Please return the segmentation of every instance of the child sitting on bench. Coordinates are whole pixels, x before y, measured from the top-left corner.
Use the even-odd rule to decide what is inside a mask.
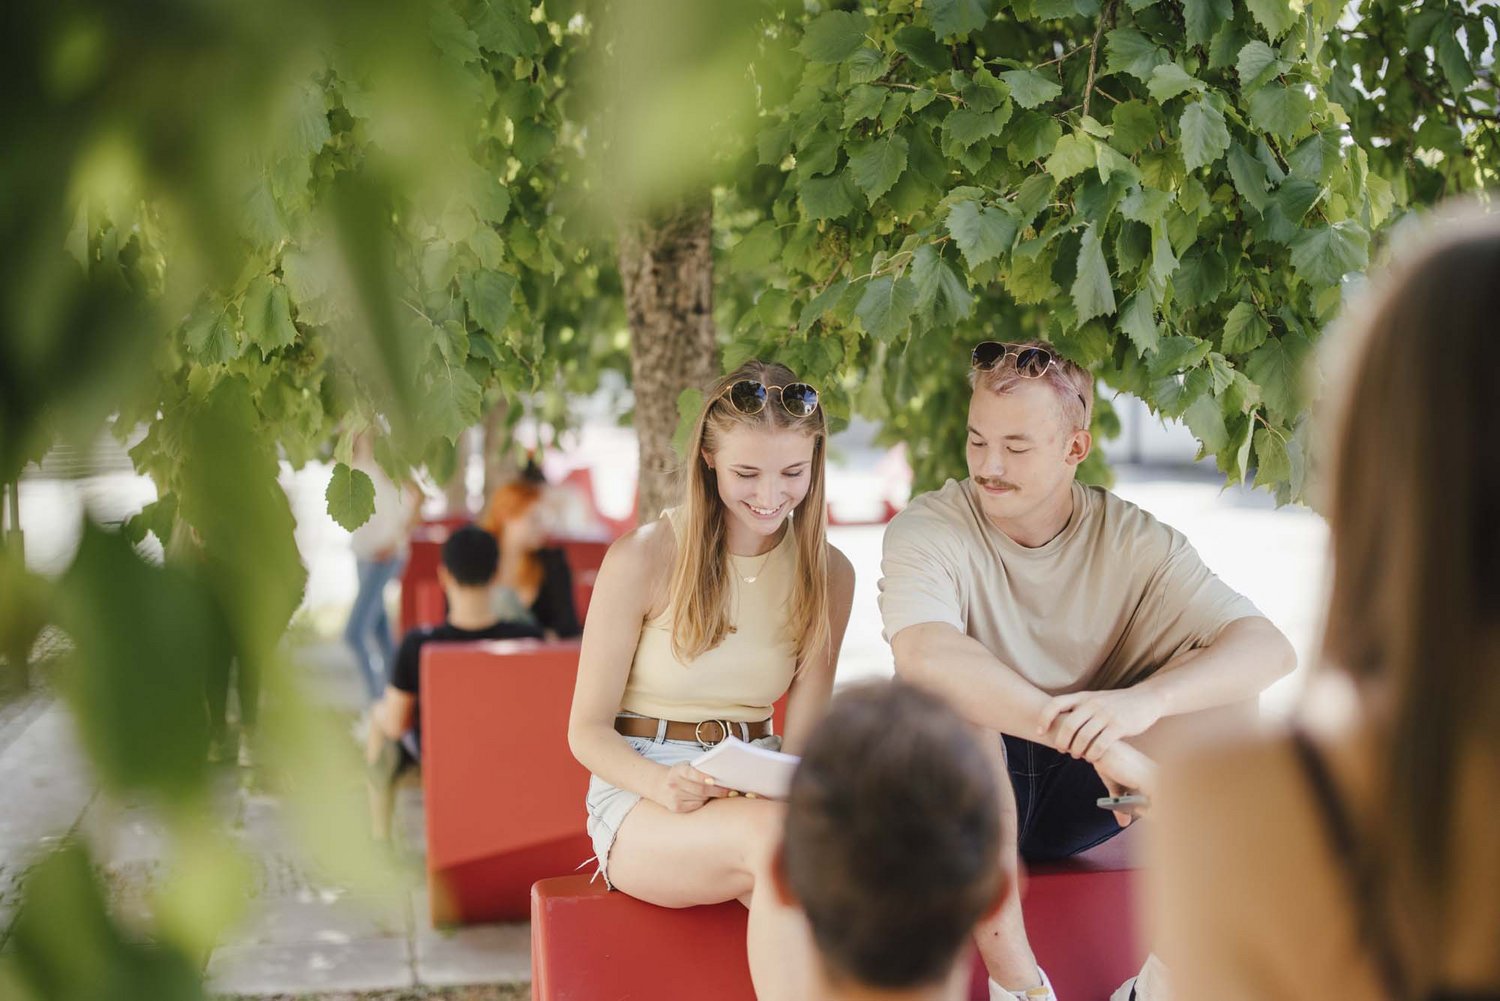
[[[969,945],[976,922],[995,911],[1010,888],[1000,868],[1001,820],[996,771],[967,724],[937,698],[905,683],[863,685],[839,694],[813,736],[794,777],[787,805],[784,835],[771,875],[782,902],[805,911],[819,955],[818,999],[895,998],[929,1001],[964,998],[970,972]]]

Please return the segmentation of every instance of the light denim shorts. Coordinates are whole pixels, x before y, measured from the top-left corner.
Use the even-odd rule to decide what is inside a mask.
[[[588,816],[587,831],[592,841],[597,863],[597,873],[612,888],[608,875],[609,854],[616,836],[627,815],[643,798],[640,794],[613,786],[596,776],[591,775],[586,802]],[[668,767],[697,758],[705,749],[696,741],[663,740],[659,742],[651,737],[624,737],[631,748],[649,760]],[[782,737],[774,734],[751,741],[756,746],[779,751]]]

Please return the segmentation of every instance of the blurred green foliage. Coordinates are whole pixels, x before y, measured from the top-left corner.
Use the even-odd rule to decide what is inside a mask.
[[[87,526],[73,567],[56,583],[28,574],[11,544],[0,551],[0,654],[13,671],[45,621],[62,625],[74,647],[58,678],[107,795],[147,800],[168,819],[175,859],[144,936],[115,920],[83,847],[68,847],[37,866],[0,970],[6,997],[197,996],[200,960],[243,903],[245,868],[211,818],[202,687],[231,660],[265,678],[264,763],[326,865],[353,881],[379,879],[379,862],[362,840],[354,750],[297,694],[280,644],[305,582],[278,464],[337,459],[328,508],[346,528],[369,517],[375,492],[349,465],[356,435],[378,431],[377,459],[398,479],[414,466],[451,470],[455,438],[500,399],[561,424],[567,393],[595,390],[604,369],[629,370],[611,235],[621,221],[712,189],[724,366],[772,355],[822,386],[832,415],[867,414],[909,446],[920,489],[961,471],[967,349],[977,340],[1045,336],[1103,380],[1186,422],[1232,483],[1251,474],[1286,500],[1300,495],[1305,474],[1306,359],[1383,232],[1407,210],[1492,183],[1497,163],[1492,4],[1247,0],[893,0],[889,3],[514,0],[204,3],[193,0],[63,0],[4,9],[0,102],[10,152],[0,160],[0,484],[59,441],[88,444],[103,426],[146,432],[131,458],[158,485],[159,499],[119,531]],[[164,567],[136,552],[147,532],[167,546]],[[1118,422],[1101,401],[1095,429],[1108,435]]]

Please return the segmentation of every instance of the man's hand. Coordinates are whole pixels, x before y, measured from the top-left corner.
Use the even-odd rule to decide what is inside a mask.
[[[1149,689],[1138,686],[1114,691],[1083,691],[1053,697],[1042,714],[1037,731],[1039,736],[1060,751],[1097,764],[1103,756],[1123,738],[1138,735],[1154,725],[1164,714],[1163,702]],[[1057,726],[1056,736],[1047,737],[1055,722]]]
[[[1154,796],[1156,777],[1156,765],[1142,753],[1128,744],[1121,742],[1115,744],[1095,762],[1095,768],[1111,796],[1119,796],[1134,793],[1150,798]],[[1136,818],[1115,810],[1113,814],[1122,827],[1127,826]]]

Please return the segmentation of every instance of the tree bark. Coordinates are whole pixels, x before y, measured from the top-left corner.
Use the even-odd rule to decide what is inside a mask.
[[[706,192],[703,197],[648,219],[625,225],[620,236],[618,257],[631,335],[632,378],[635,402],[634,425],[640,442],[639,519],[642,524],[656,520],[663,509],[677,503],[680,460],[671,445],[678,423],[677,399],[686,388],[704,389],[719,374],[713,316],[712,202]]]

